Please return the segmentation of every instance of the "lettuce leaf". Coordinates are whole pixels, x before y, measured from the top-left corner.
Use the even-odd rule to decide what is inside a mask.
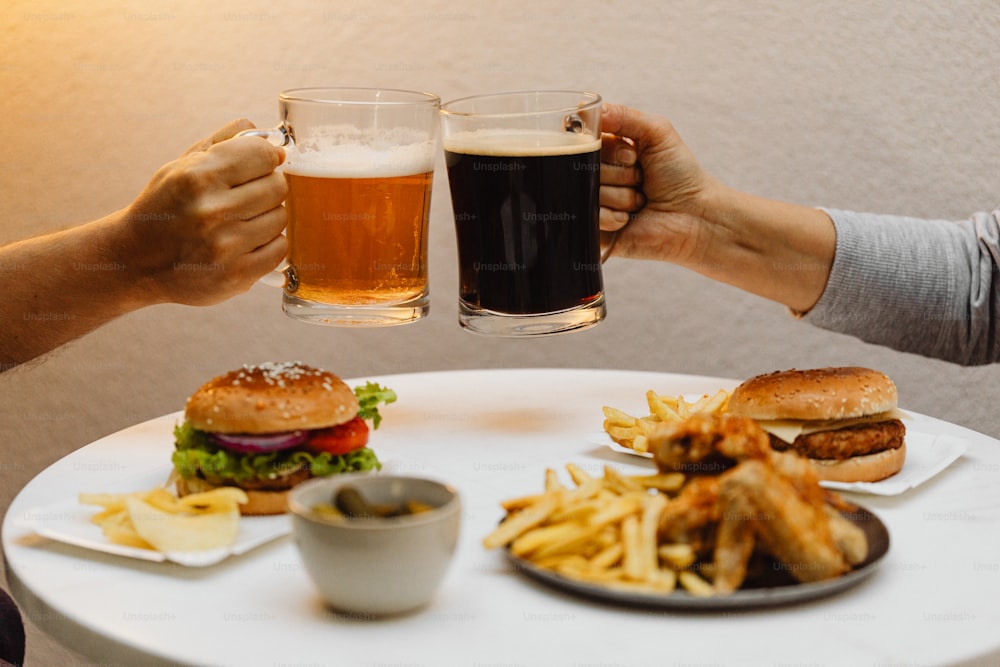
[[[366,385],[354,387],[354,391],[360,406],[358,416],[365,420],[371,420],[373,430],[378,428],[382,418],[377,407],[380,402],[387,405],[396,401],[397,395],[393,390],[372,382],[366,382]]]
[[[314,476],[324,476],[339,473],[382,469],[374,451],[366,447],[338,456],[327,453],[314,453],[298,449],[286,450],[261,454],[241,454],[225,450],[215,445],[205,432],[196,429],[186,421],[175,427],[175,450],[172,456],[173,464],[182,477],[201,477],[215,484],[239,483],[254,479],[265,480],[274,479],[307,465]]]

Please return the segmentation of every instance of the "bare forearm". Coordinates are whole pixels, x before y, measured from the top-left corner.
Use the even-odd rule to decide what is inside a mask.
[[[147,293],[132,269],[125,245],[121,242],[119,221],[122,211],[86,225],[8,245],[0,249],[0,370],[8,369],[44,354],[91,331],[125,313],[153,302],[152,293]]]
[[[718,186],[710,196],[711,200],[703,208],[705,234],[710,237],[703,245],[705,250],[694,268],[705,275],[783,304],[797,311],[808,311],[822,295],[833,261],[836,245],[836,235],[833,223],[825,213],[818,209],[765,199]]]

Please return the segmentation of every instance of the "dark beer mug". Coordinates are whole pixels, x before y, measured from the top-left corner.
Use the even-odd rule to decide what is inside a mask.
[[[567,91],[533,91],[482,95],[455,100],[442,106],[442,133],[457,237],[460,275],[459,323],[472,332],[500,336],[531,336],[567,332],[591,327],[602,320],[606,312],[602,277],[599,206],[601,134],[601,98],[595,93]]]

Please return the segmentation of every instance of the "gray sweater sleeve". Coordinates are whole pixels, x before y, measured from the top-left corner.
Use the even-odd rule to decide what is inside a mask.
[[[965,365],[987,364],[1000,359],[1000,208],[990,213],[978,213],[964,221],[929,220],[833,210],[825,210],[834,221],[837,237],[834,263],[824,294],[804,319],[819,327],[855,336],[865,341]]]

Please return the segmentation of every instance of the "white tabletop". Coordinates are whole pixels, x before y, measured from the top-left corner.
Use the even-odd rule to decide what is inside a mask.
[[[605,404],[646,415],[645,391],[669,394],[710,392],[735,384],[726,380],[639,371],[553,370],[485,370],[370,377],[397,390],[399,401],[383,410],[384,421],[371,443],[389,470],[446,479],[464,496],[463,532],[453,565],[434,603],[418,613],[381,621],[326,610],[313,590],[289,536],[204,569],[146,562],[32,537],[22,524],[34,509],[89,491],[105,490],[168,472],[176,413],[146,422],[99,440],[58,461],[29,483],[11,504],[3,526],[3,545],[11,589],[27,616],[57,639],[104,664],[282,665],[722,665],[932,665],[1000,655],[1000,443],[981,434],[917,414],[907,424],[915,432],[967,439],[968,452],[930,481],[897,497],[849,496],[881,517],[891,533],[891,549],[874,575],[853,588],[829,598],[781,608],[704,613],[624,608],[582,599],[541,586],[508,567],[502,553],[484,550],[479,541],[500,520],[500,499],[540,491],[546,466],[560,470],[571,460],[598,474],[607,462],[634,473],[652,468],[648,461],[595,444]]]

